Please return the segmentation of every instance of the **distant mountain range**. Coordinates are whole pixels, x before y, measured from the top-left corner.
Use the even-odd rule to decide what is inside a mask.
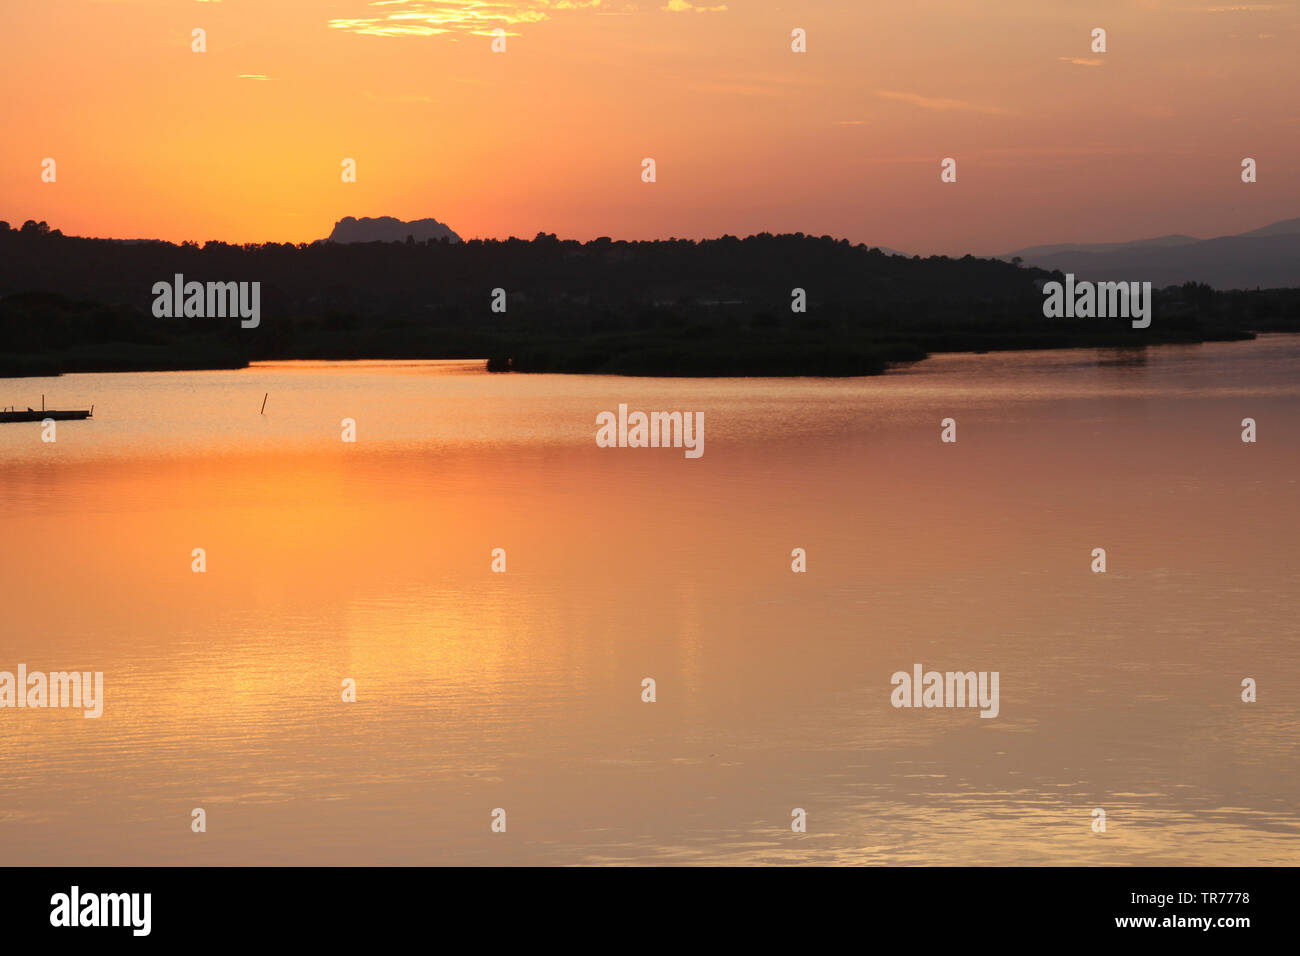
[[[1061,244],[1034,246],[994,257],[1006,261],[1019,257],[1024,264],[1054,271],[1071,272],[1083,280],[1150,280],[1156,288],[1192,282],[1204,283],[1218,289],[1242,289],[1300,287],[1300,217],[1276,223],[1238,235],[1204,239],[1183,235],[1169,235],[1127,242],[1088,244]]]
[[[390,242],[403,242],[409,237],[418,242],[447,238],[451,243],[461,241],[459,236],[447,226],[431,218],[409,221],[404,221],[393,217],[357,218],[349,216],[338,221],[325,241],[341,243]]]

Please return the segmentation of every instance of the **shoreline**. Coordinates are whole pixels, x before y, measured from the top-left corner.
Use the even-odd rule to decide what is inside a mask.
[[[34,378],[58,378],[64,375],[167,372],[232,371],[247,369],[259,363],[306,362],[331,364],[353,362],[458,362],[480,365],[491,374],[522,374],[610,375],[631,378],[808,378],[829,379],[883,376],[900,369],[917,365],[934,356],[1051,351],[1117,350],[1128,351],[1164,346],[1188,346],[1219,342],[1252,342],[1261,335],[1299,335],[1300,329],[1259,329],[1195,338],[1178,338],[1126,343],[1108,340],[1066,343],[1046,341],[1020,345],[989,342],[978,348],[936,348],[914,357],[882,358],[877,354],[869,357],[880,366],[859,372],[832,373],[802,370],[796,365],[788,372],[691,373],[680,368],[665,367],[660,371],[618,371],[554,368],[541,366],[519,367],[501,367],[499,360],[491,357],[436,354],[432,355],[398,355],[334,356],[308,355],[259,357],[230,362],[133,363],[126,359],[84,367],[50,369],[43,366],[46,356],[17,356],[19,368],[0,367],[0,380],[18,380]]]

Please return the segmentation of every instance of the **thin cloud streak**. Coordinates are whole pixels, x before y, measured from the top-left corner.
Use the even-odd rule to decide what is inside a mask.
[[[669,0],[668,4],[660,8],[662,10],[666,12],[693,12],[697,13],[720,12],[724,12],[728,9],[726,4],[708,7],[700,7],[694,6],[686,0]]]
[[[335,18],[327,21],[327,27],[363,35],[383,37],[421,37],[448,34],[492,36],[495,29],[550,20],[550,11],[569,11],[596,10],[608,0],[514,0],[508,3],[501,0],[373,0],[368,7],[399,7],[403,8],[380,16]]]
[[[876,91],[876,95],[882,98],[903,102],[931,111],[953,111],[972,112],[990,115],[1012,115],[1010,110],[999,107],[977,105],[954,99],[926,97],[918,94],[894,91]]]

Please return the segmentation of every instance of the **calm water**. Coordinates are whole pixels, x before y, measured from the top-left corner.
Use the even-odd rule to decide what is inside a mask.
[[[287,363],[228,372],[87,375],[0,381],[0,405],[96,406],[93,421],[60,423],[55,444],[40,442],[40,424],[0,424],[0,670],[103,670],[106,704],[98,721],[69,710],[0,710],[0,862],[11,864],[350,864],[659,862],[941,864],[1300,864],[1300,642],[1296,609],[1300,498],[1300,337],[1271,336],[1249,343],[1165,349],[941,356],[889,377],[847,380],[671,380],[488,375],[469,363]],[[705,412],[705,453],[595,447],[595,415],[618,406]],[[1000,671],[1000,715],[890,707],[891,673],[925,669]],[[942,417],[958,420],[957,444],[939,443]],[[1240,442],[1241,418],[1258,420],[1259,443]],[[808,574],[790,572],[793,547],[808,550]],[[1092,548],[1107,549],[1109,572],[1090,573]],[[490,573],[491,550],[506,548],[508,573]],[[1240,701],[1242,677],[1258,681],[1258,703]],[[793,807],[808,811],[808,833],[790,832]],[[340,419],[356,419],[357,443],[340,442]],[[207,810],[208,833],[190,832],[193,807]],[[206,548],[208,573],[191,573],[192,549]],[[658,702],[641,703],[642,678],[656,678]],[[489,832],[495,807],[508,811],[508,832]],[[1093,807],[1107,810],[1107,833],[1091,832]],[[342,679],[356,679],[358,702],[340,700]]]

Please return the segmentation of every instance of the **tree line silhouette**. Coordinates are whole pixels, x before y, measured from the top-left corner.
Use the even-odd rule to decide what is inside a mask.
[[[1300,290],[1221,292],[1194,283],[1158,291],[1151,328],[1134,331],[1124,319],[1044,319],[1040,287],[1053,273],[979,257],[905,257],[826,236],[760,234],[741,239],[625,241],[602,238],[584,242],[556,238],[342,244],[329,242],[241,244],[92,239],[67,236],[30,220],[17,230],[0,221],[0,377],[64,372],[236,367],[266,359],[483,358],[492,370],[580,372],[656,375],[865,375],[936,352],[1086,346],[1109,347],[1248,338],[1255,331],[1300,331]],[[188,281],[260,281],[262,325],[242,330],[237,319],[154,317],[152,286],[180,274]],[[806,290],[807,312],[791,311],[793,289]],[[491,310],[495,288],[504,290],[505,312]]]

